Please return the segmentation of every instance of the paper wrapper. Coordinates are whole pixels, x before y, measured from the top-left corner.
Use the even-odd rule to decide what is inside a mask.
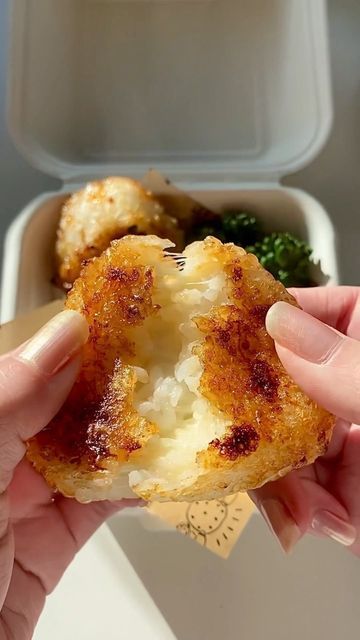
[[[224,558],[228,557],[234,545],[244,529],[254,510],[253,504],[246,494],[239,494],[222,500],[190,503],[153,503],[148,507],[148,511],[179,531],[188,536],[202,546]],[[171,184],[155,171],[149,171],[142,183],[156,195],[170,214],[178,218],[181,224],[185,228],[189,225],[197,214],[207,212],[204,208],[190,197],[174,188]],[[28,339],[48,320],[63,309],[63,301],[56,300],[11,322],[4,325],[0,328],[0,354],[10,351]]]
[[[154,514],[199,544],[223,558],[228,558],[234,546],[249,520],[254,510],[253,504],[247,494],[239,494],[220,500],[189,503],[153,503],[149,508],[150,513]]]

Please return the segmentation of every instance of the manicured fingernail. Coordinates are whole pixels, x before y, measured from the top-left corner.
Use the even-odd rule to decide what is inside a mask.
[[[285,553],[290,553],[302,536],[301,532],[297,525],[291,516],[284,504],[278,500],[274,499],[269,499],[263,501],[259,508],[261,513],[273,534],[279,542],[282,548]]]
[[[288,349],[302,358],[312,363],[322,364],[330,360],[342,342],[342,337],[335,331],[318,320],[294,306],[284,302],[278,302],[271,307],[266,318],[266,327],[269,334],[278,344]]]
[[[357,535],[356,529],[348,522],[329,512],[324,510],[325,511],[318,511],[315,515],[312,521],[312,529],[316,532],[328,537],[345,546],[351,546],[355,542]]]
[[[29,361],[47,375],[53,374],[63,366],[81,347],[86,342],[88,335],[88,328],[85,318],[76,312],[67,310],[62,312],[53,318],[36,333],[17,354],[17,357],[25,361]]]

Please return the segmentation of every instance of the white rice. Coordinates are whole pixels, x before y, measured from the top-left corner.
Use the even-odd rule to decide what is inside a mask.
[[[172,275],[163,278],[154,298],[161,306],[159,313],[147,319],[143,327],[135,331],[136,353],[140,355],[141,367],[136,367],[137,383],[134,403],[140,414],[158,425],[159,435],[153,437],[146,446],[137,462],[142,469],[130,472],[130,486],[140,485],[143,491],[156,484],[167,490],[192,484],[201,471],[196,459],[197,452],[207,448],[209,442],[223,435],[228,423],[198,391],[202,370],[198,357],[193,354],[193,347],[203,338],[193,321],[194,315],[203,315],[209,312],[212,306],[226,303],[225,279],[221,266],[215,261],[200,265],[194,253],[176,279]]]

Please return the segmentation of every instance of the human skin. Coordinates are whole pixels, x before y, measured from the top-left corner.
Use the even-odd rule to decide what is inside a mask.
[[[117,503],[102,502],[84,505],[60,496],[55,496],[42,477],[35,471],[24,457],[26,440],[45,426],[55,414],[63,403],[75,380],[81,361],[81,348],[88,335],[87,325],[81,315],[71,311],[65,311],[54,318],[30,341],[15,351],[0,357],[0,611],[0,639],[28,640],[31,636],[44,604],[46,595],[52,591],[78,550],[99,526],[112,514],[133,501]]]
[[[285,551],[290,551],[307,532],[322,537],[329,537],[346,546],[356,555],[360,555],[360,426],[360,375],[360,287],[327,287],[291,291],[305,312],[284,303],[276,303],[268,313],[266,321],[268,331],[275,341],[278,354],[288,373],[311,398],[333,413],[337,418],[334,434],[327,453],[312,465],[295,472],[252,493],[251,496]]]

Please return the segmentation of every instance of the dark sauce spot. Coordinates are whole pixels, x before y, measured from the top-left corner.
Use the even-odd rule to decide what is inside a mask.
[[[102,462],[113,457],[109,445],[109,431],[111,431],[111,413],[107,404],[101,404],[94,393],[94,401],[88,400],[81,406],[79,398],[86,398],[88,391],[87,383],[80,383],[74,398],[62,413],[58,414],[52,423],[37,435],[36,439],[44,458],[51,461],[55,457],[67,464],[82,465],[89,471],[95,471],[102,468]],[[134,438],[123,433],[121,440],[121,450],[130,453],[142,447]]]
[[[239,266],[235,266],[233,269],[232,274],[232,278],[234,282],[238,282],[242,279],[243,275],[243,271],[241,267]]]
[[[271,305],[263,304],[261,305],[255,305],[250,311],[250,315],[252,319],[256,324],[258,326],[264,325],[267,313],[270,308]]]
[[[124,270],[118,267],[112,267],[112,266],[107,269],[106,278],[111,281],[117,281],[121,283],[126,284],[134,283],[138,281],[140,276],[139,269],[134,268],[126,270]]]
[[[106,458],[110,456],[110,452],[108,447],[106,444],[106,436],[104,432],[99,431],[95,431],[89,427],[88,434],[85,443],[87,451],[87,457],[89,457],[89,453],[95,456],[95,461]]]
[[[244,424],[239,426],[232,426],[230,434],[221,439],[215,439],[210,446],[215,447],[224,458],[234,461],[241,456],[247,456],[256,451],[260,438],[255,428],[250,424]]]
[[[225,347],[227,346],[231,339],[231,334],[229,330],[221,329],[219,329],[217,333],[217,337],[219,345]]]
[[[89,403],[82,407],[78,406],[73,406],[70,411],[63,415],[61,421],[56,420],[56,428],[51,428],[51,424],[37,435],[37,441],[45,458],[51,460],[56,454],[62,460],[67,461],[71,460],[72,464],[78,464],[85,459],[89,469],[96,469],[101,458],[106,458],[111,457],[110,452],[105,441],[105,437],[103,432],[92,429],[91,424],[93,423],[97,408],[97,403]],[[76,424],[76,429],[73,428],[74,420]]]
[[[130,305],[126,310],[126,313],[128,320],[131,320],[139,318],[141,315],[139,308],[134,305]]]
[[[129,454],[137,450],[141,449],[141,444],[130,438],[129,438],[125,446],[124,447]]]
[[[153,284],[153,275],[152,270],[151,268],[147,268],[144,274],[144,280],[145,280],[144,284],[145,290],[147,290],[151,288]]]
[[[267,401],[274,401],[277,396],[279,385],[279,380],[273,369],[268,363],[258,359],[255,360],[249,363],[250,372],[249,385],[249,389],[253,392],[262,395]]]

